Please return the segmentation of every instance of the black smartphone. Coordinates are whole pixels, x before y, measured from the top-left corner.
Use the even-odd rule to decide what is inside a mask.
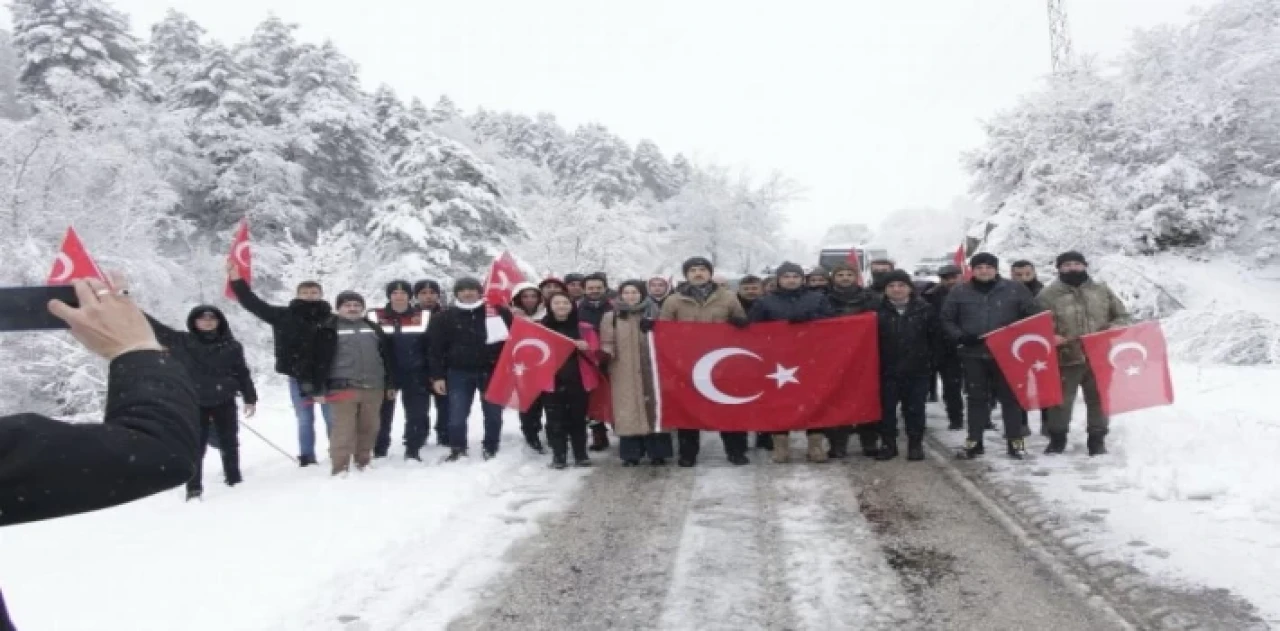
[[[73,285],[54,285],[52,286],[28,286],[0,288],[0,332],[13,331],[31,331],[65,329],[69,326],[62,320],[48,311],[48,302],[53,299],[59,299],[73,307],[78,307],[78,298]]]

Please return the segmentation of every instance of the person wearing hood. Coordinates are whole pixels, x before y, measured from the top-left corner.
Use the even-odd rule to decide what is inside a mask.
[[[796,324],[829,317],[830,309],[824,293],[811,287],[806,287],[804,271],[799,265],[785,261],[776,270],[779,288],[775,293],[759,298],[748,315],[749,322],[787,321]],[[826,462],[829,456],[824,430],[813,429],[806,431],[808,460],[818,463]],[[789,462],[791,451],[789,433],[781,432],[773,436],[773,461],[779,464]]]
[[[660,276],[655,276],[648,279],[646,286],[648,298],[653,304],[660,308],[671,293],[671,285],[667,278]]]
[[[431,403],[431,394],[426,382],[426,331],[430,314],[413,304],[410,284],[403,280],[394,280],[386,286],[387,303],[384,307],[371,310],[368,316],[389,338],[396,369],[395,382],[401,386],[399,393],[405,419],[402,442],[405,448],[405,459],[421,462],[421,450],[427,442],[430,432],[429,410]],[[382,402],[380,413],[380,426],[374,448],[374,459],[388,456],[396,404],[395,398]]]
[[[990,253],[980,252],[971,257],[972,279],[953,288],[945,300],[940,318],[945,332],[952,343],[958,344],[968,398],[968,436],[962,456],[969,459],[984,455],[983,434],[991,420],[991,399],[993,392],[1001,407],[1008,453],[1014,459],[1024,459],[1026,452],[1024,438],[1027,432],[1020,405],[983,340],[985,335],[1043,311],[1024,285],[1000,277],[998,273],[999,259]]]
[[[531,283],[523,282],[513,287],[510,308],[513,318],[519,318],[540,324],[547,314],[546,303],[541,290]],[[546,452],[541,440],[543,409],[543,400],[540,396],[526,411],[519,413],[522,433],[528,446],[539,455]]]
[[[579,309],[567,295],[555,295],[548,301],[547,313],[540,322],[548,329],[572,340],[577,350],[559,369],[541,396],[547,419],[547,436],[553,455],[551,466],[555,469],[566,469],[569,450],[573,453],[575,467],[585,467],[591,464],[587,450],[587,413],[590,393],[598,387],[603,377],[599,371],[600,343],[595,327],[580,319]]]
[[[878,320],[882,414],[879,426],[882,444],[875,459],[884,461],[898,457],[898,410],[901,406],[908,440],[908,460],[919,461],[924,459],[923,439],[925,430],[925,411],[929,381],[942,350],[943,338],[938,315],[929,304],[914,294],[912,279],[905,271],[897,270],[887,276],[885,286],[885,296],[878,310]]]
[[[940,377],[942,384],[942,398],[949,422],[948,429],[952,431],[960,431],[964,429],[963,373],[959,356],[954,345],[945,343],[937,370],[937,376],[932,380],[931,387],[936,391],[932,396],[933,401],[937,399],[936,390],[937,378]],[[938,269],[939,282],[935,286],[921,293],[922,298],[927,302],[940,314],[946,298],[950,292],[960,281],[962,271],[958,266],[947,264]]]
[[[711,282],[714,270],[712,263],[704,257],[692,257],[683,263],[682,268],[686,282],[664,302],[658,319],[664,321],[724,323],[741,328],[748,326],[749,322],[741,304],[732,292]],[[695,467],[700,448],[700,430],[679,429],[677,433],[679,448],[678,465],[682,467]],[[740,465],[750,464],[746,454],[748,447],[747,433],[743,432],[720,432],[727,458],[731,464]]]
[[[468,418],[477,392],[481,397],[481,407],[484,421],[483,456],[486,461],[496,456],[500,445],[502,425],[502,406],[483,400],[483,394],[507,340],[513,316],[506,307],[487,305],[483,299],[481,283],[476,278],[465,277],[454,282],[455,303],[431,320],[428,331],[430,345],[428,371],[434,393],[448,397],[450,426],[448,430],[451,452],[445,461],[455,462],[468,455]]]
[[[840,262],[833,266],[831,273],[832,283],[825,295],[831,316],[836,317],[854,315],[877,310],[881,298],[859,285],[859,271],[846,262]],[[827,437],[830,447],[828,454],[831,458],[840,459],[847,457],[849,439],[852,434],[857,433],[864,456],[873,456],[878,452],[879,440],[879,432],[876,424],[860,424],[827,429]]]
[[[335,301],[336,313],[316,328],[299,360],[298,378],[304,394],[333,405],[334,423],[330,438],[331,474],[335,476],[348,474],[353,459],[358,471],[364,471],[370,464],[381,424],[381,411],[383,402],[397,397],[395,354],[390,336],[366,317],[366,302],[359,293],[348,290],[339,293]]]
[[[286,306],[269,305],[256,295],[245,280],[240,277],[239,266],[228,260],[227,272],[232,290],[241,307],[272,327],[274,339],[275,371],[288,377],[289,392],[298,430],[299,455],[298,462],[303,467],[317,464],[315,452],[315,402],[302,394],[297,373],[297,363],[311,332],[331,316],[332,310],[324,298],[322,286],[314,281],[304,281],[297,285],[294,299]],[[322,403],[320,407],[328,436],[332,428],[332,408]]]
[[[243,346],[233,336],[223,312],[211,305],[199,305],[191,310],[186,319],[187,332],[181,332],[167,326],[148,315],[148,320],[157,339],[183,366],[193,381],[199,407],[199,449],[195,463],[194,475],[187,483],[187,500],[201,498],[203,491],[202,466],[212,432],[216,432],[225,481],[228,486],[235,486],[243,481],[239,460],[237,393],[243,398],[245,418],[250,418],[255,414],[258,397],[245,357]]]
[[[544,303],[553,295],[557,293],[568,294],[568,288],[564,281],[554,277],[550,277],[543,280],[539,283],[538,288],[542,294],[544,299]]]
[[[830,279],[827,270],[823,267],[819,265],[811,269],[808,273],[805,279],[805,285],[810,290],[818,292],[825,292],[830,284]]]
[[[1103,413],[1096,378],[1085,357],[1080,336],[1130,324],[1130,317],[1121,299],[1104,283],[1090,278],[1086,258],[1077,251],[1067,251],[1057,257],[1058,278],[1040,293],[1038,300],[1041,306],[1053,313],[1063,394],[1063,404],[1048,410],[1048,427],[1050,442],[1045,454],[1061,454],[1065,452],[1074,403],[1078,392],[1083,389],[1087,413],[1087,446],[1090,457],[1106,454],[1105,439],[1109,429],[1109,418]]]
[[[879,295],[883,295],[885,286],[890,273],[896,269],[896,263],[889,259],[875,259],[870,261],[868,267],[871,277],[871,285],[870,289]]]
[[[413,288],[417,307],[427,324],[428,332],[424,332],[421,345],[424,371],[430,346],[429,335],[429,329],[430,319],[441,312],[444,308],[442,297],[443,293],[440,285],[437,281],[429,279],[416,281]],[[432,392],[428,385],[428,395],[433,402],[436,413],[436,418],[433,430],[436,436],[436,445],[445,447],[449,444],[447,436],[448,420],[448,406],[447,397]]]
[[[628,280],[620,286],[618,303],[614,311],[605,315],[600,335],[602,351],[608,362],[615,430],[619,437],[619,454],[625,467],[635,467],[647,456],[652,465],[661,466],[671,459],[674,451],[670,433],[656,431],[656,400],[647,335],[660,314],[660,308],[646,294],[646,284],[638,280]]]
[[[569,273],[563,278],[567,293],[575,303],[583,298],[585,287],[585,276],[580,273]]]

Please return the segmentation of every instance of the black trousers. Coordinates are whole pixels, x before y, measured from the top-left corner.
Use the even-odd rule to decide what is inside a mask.
[[[679,446],[679,457],[683,460],[696,460],[700,452],[700,442],[701,430],[678,429],[677,434]],[[748,450],[748,434],[744,432],[720,432],[721,439],[727,456],[740,455],[745,455]]]
[[[638,436],[625,436],[619,438],[619,455],[622,460],[626,461],[630,460],[637,461],[646,456],[651,459],[671,459],[673,451],[672,438],[670,433],[665,432]]]
[[[526,439],[537,437],[543,428],[543,424],[542,420],[544,409],[543,395],[536,399],[527,411],[519,413],[520,424],[522,433]]]
[[[587,448],[587,417],[588,395],[584,390],[560,390],[543,394],[541,398],[546,415],[546,430],[548,442],[556,459],[564,459],[571,446],[575,460],[584,460],[588,459]]]
[[[202,480],[203,464],[208,445],[211,427],[217,432],[220,442],[220,452],[226,483],[233,484],[241,482],[242,478],[239,465],[238,416],[236,401],[234,399],[226,403],[215,407],[201,407],[199,411],[200,427],[200,438],[194,476],[187,484],[188,490],[203,490]]]
[[[1024,413],[994,360],[988,357],[971,356],[962,358],[968,402],[968,436],[970,440],[981,442],[986,426],[991,421],[991,412],[996,402],[1001,406],[1005,438],[1011,440],[1024,437],[1028,434],[1024,419]]]
[[[963,395],[964,375],[960,358],[954,355],[943,359],[936,373],[941,377],[942,385],[942,397],[949,421],[953,423],[962,423],[964,419],[964,399]]]

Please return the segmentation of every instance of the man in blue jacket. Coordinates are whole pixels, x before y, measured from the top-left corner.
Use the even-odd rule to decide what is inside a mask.
[[[400,397],[406,421],[403,436],[406,460],[421,460],[420,452],[430,434],[429,409],[431,398],[426,375],[426,334],[428,316],[411,302],[412,286],[405,280],[394,280],[385,287],[389,301],[385,307],[372,310],[369,314],[369,319],[380,326],[389,337],[396,370],[395,383],[400,386]],[[374,458],[387,457],[396,404],[393,399],[384,401],[381,408],[380,428],[374,448]]]

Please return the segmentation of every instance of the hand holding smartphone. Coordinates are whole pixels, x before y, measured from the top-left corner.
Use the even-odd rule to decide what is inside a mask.
[[[55,285],[53,286],[29,286],[0,288],[0,332],[11,332],[68,329],[68,323],[51,313],[48,306],[51,300],[60,300],[72,307],[79,307],[79,301],[74,285]]]

